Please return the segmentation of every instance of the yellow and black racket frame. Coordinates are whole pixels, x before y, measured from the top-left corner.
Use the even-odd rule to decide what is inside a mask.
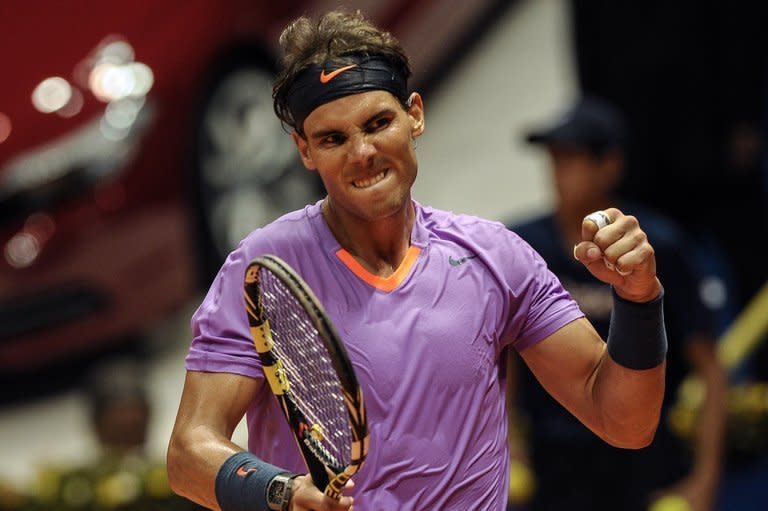
[[[369,435],[363,395],[350,360],[342,341],[320,302],[307,284],[287,263],[274,255],[266,254],[255,258],[245,270],[244,297],[252,338],[261,361],[265,377],[281,408],[293,432],[299,448],[315,485],[328,496],[338,499],[345,484],[362,466],[369,448]],[[345,466],[323,447],[313,426],[299,407],[291,391],[291,383],[284,369],[283,363],[274,351],[274,343],[260,288],[260,271],[268,271],[282,282],[305,311],[323,342],[340,382],[352,434],[351,461]]]

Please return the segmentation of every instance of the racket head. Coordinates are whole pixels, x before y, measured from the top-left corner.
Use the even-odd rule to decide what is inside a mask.
[[[256,258],[249,265],[245,273],[244,295],[251,333],[267,379],[293,432],[299,448],[316,486],[331,497],[340,498],[342,488],[349,478],[359,470],[367,454],[369,438],[363,397],[354,370],[342,341],[320,302],[307,284],[288,264],[276,256],[267,254]]]

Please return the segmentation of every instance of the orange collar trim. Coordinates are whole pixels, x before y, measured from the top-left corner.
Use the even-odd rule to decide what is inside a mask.
[[[405,257],[395,272],[391,275],[387,277],[380,277],[372,274],[359,263],[349,252],[342,248],[337,251],[336,255],[342,262],[346,266],[358,277],[373,287],[385,292],[390,292],[405,280],[416,261],[421,250],[418,246],[411,245],[406,253]]]

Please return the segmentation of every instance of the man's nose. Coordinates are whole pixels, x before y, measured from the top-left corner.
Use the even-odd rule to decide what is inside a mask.
[[[359,134],[351,138],[350,143],[349,157],[350,161],[362,166],[366,166],[371,163],[376,152],[376,149],[368,134]]]

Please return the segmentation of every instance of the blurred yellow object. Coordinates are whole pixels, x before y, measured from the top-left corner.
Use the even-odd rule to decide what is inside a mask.
[[[718,358],[727,370],[732,370],[750,355],[768,333],[768,286],[767,282],[750,301],[736,319],[728,328],[719,341],[717,349]]]
[[[170,487],[165,466],[163,465],[159,465],[150,469],[147,473],[145,482],[145,486],[147,494],[156,499],[168,498],[172,496],[172,491]]]
[[[165,464],[136,455],[124,453],[118,456],[106,455],[92,464],[69,466],[45,466],[40,469],[35,486],[22,507],[3,507],[6,500],[0,483],[0,511],[204,511],[202,507],[173,493],[168,482]]]
[[[142,483],[138,474],[126,471],[119,471],[105,477],[98,482],[96,489],[96,500],[100,507],[108,509],[116,508],[139,500],[142,495]]]
[[[721,336],[717,344],[717,357],[726,371],[732,371],[747,358],[765,339],[768,335],[768,283],[766,283]],[[680,386],[678,392],[678,406],[690,409],[697,409],[703,401],[705,396],[705,391],[703,383],[695,377],[688,377]]]
[[[762,452],[768,449],[768,382],[752,381],[729,386],[727,397],[727,440],[726,447],[730,455]],[[734,371],[768,336],[768,282],[760,290],[728,328],[719,340],[717,346],[717,357],[727,371]],[[692,440],[700,409],[705,398],[706,388],[699,378],[688,376],[678,388],[677,400],[671,408],[669,415],[670,426],[679,436]]]
[[[689,502],[684,497],[677,495],[668,495],[658,499],[651,504],[648,511],[692,511],[692,508]]]
[[[727,409],[726,436],[726,448],[729,456],[748,457],[757,456],[768,451],[768,382],[757,381],[733,385],[727,390],[726,405]],[[671,429],[682,438],[693,442],[695,427],[699,419],[700,404],[703,398],[703,387],[697,379],[691,379],[681,387],[678,400],[670,410],[669,419]]]
[[[517,460],[512,459],[510,466],[510,471],[508,495],[509,502],[512,504],[522,504],[528,502],[532,496],[535,490],[535,476],[531,469],[525,464]]]
[[[41,468],[37,474],[36,480],[34,486],[34,492],[42,503],[50,503],[56,501],[59,497],[61,487],[63,478],[63,470],[52,466],[47,466]]]

